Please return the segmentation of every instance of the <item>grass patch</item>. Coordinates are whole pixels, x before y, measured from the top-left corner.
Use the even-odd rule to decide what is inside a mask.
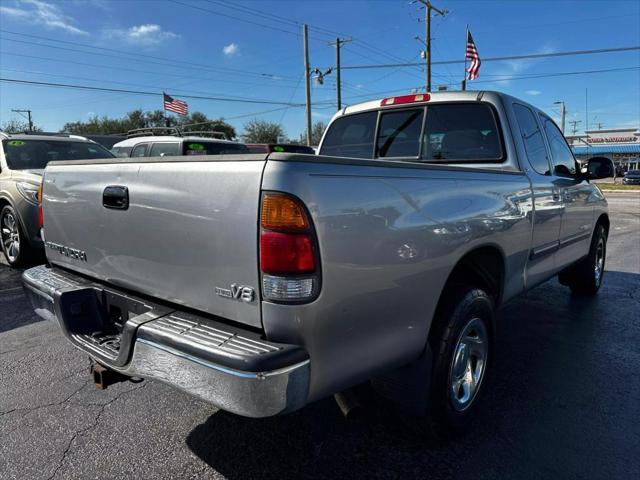
[[[604,191],[609,190],[636,190],[640,191],[640,185],[627,185],[620,183],[595,183],[599,188]]]

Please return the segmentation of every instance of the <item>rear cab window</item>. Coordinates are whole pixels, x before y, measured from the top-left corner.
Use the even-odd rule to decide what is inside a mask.
[[[322,145],[320,155],[327,155],[360,158],[376,158],[403,159],[428,163],[484,163],[503,162],[506,158],[502,136],[496,114],[493,108],[487,103],[464,103],[437,103],[400,109],[373,111],[350,115],[339,118],[330,125]]]
[[[325,136],[320,153],[322,155],[358,158],[372,158],[374,148],[374,138],[378,114],[377,110],[345,116],[337,119],[331,125]]]
[[[427,114],[425,130],[423,140],[422,159],[431,162],[502,162],[504,158],[502,138],[493,109],[487,104],[475,103],[461,104],[435,104],[427,107]]]

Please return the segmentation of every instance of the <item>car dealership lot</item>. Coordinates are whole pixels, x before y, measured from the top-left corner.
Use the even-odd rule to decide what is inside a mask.
[[[231,478],[449,478],[453,477],[508,478],[562,477],[567,478],[637,477],[640,473],[640,377],[636,374],[640,359],[640,198],[638,193],[610,194],[611,229],[604,286],[596,300],[575,299],[554,279],[507,305],[501,312],[496,365],[481,418],[466,438],[439,448],[427,448],[399,424],[394,416],[380,409],[367,410],[358,420],[344,420],[331,398],[286,416],[259,420],[246,419],[222,412],[203,402],[156,382],[122,383],[98,392],[88,376],[88,359],[66,342],[56,325],[40,320],[32,311],[20,289],[20,272],[0,264],[0,470],[3,478]]]

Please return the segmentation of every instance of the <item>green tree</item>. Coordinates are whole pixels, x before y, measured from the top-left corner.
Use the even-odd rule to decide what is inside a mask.
[[[187,132],[190,131],[209,131],[222,132],[228,140],[236,139],[236,131],[234,127],[226,122],[222,119],[210,120],[205,114],[196,111],[189,115],[186,120],[182,123],[183,127],[183,131]]]
[[[284,131],[281,125],[277,123],[254,119],[244,125],[244,131],[242,137],[246,143],[278,143],[278,138],[284,136]]]
[[[225,122],[221,119],[211,120],[204,114],[200,112],[196,112],[184,117],[179,117],[170,114],[166,115],[163,110],[145,111],[137,109],[127,113],[124,117],[116,119],[94,116],[85,121],[68,122],[64,125],[62,132],[77,134],[125,134],[129,131],[134,129],[156,127],[179,127],[186,131],[222,131],[228,139],[233,139],[237,136],[234,127]]]
[[[23,133],[29,131],[29,125],[27,121],[17,120],[10,120],[3,123],[0,127],[0,131],[8,133]],[[33,130],[35,132],[41,132],[42,129],[34,125]]]
[[[315,146],[319,145],[327,125],[322,122],[323,121],[318,121],[312,125],[311,140],[311,144]],[[307,144],[307,137],[306,130],[300,134],[300,138],[299,143],[305,145]]]

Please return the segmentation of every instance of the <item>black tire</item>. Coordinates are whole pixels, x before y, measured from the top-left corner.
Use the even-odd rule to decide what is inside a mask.
[[[493,361],[493,322],[494,308],[492,299],[484,290],[473,287],[461,287],[450,292],[443,298],[436,312],[429,337],[430,346],[433,353],[433,363],[431,381],[428,397],[427,414],[418,421],[419,430],[435,441],[442,441],[462,434],[472,424],[482,397],[490,368]],[[462,350],[466,351],[469,359],[471,372],[480,372],[475,389],[466,401],[462,401],[466,395],[459,395],[466,390],[460,385],[456,391],[453,383],[461,381],[455,371],[464,364]],[[475,353],[469,348],[475,348],[479,345],[462,348],[462,343],[472,345],[468,340],[474,337],[483,340],[484,348],[483,366],[479,366],[480,359],[478,354],[475,361],[475,371],[473,366]]]
[[[559,278],[560,283],[569,287],[573,294],[585,296],[595,296],[598,292],[604,278],[606,253],[607,233],[603,225],[598,224],[593,235],[588,255],[578,262],[560,273]]]
[[[0,211],[0,236],[2,252],[10,266],[17,267],[25,265],[32,261],[34,257],[33,251],[24,233],[17,214],[12,206],[6,205]]]

